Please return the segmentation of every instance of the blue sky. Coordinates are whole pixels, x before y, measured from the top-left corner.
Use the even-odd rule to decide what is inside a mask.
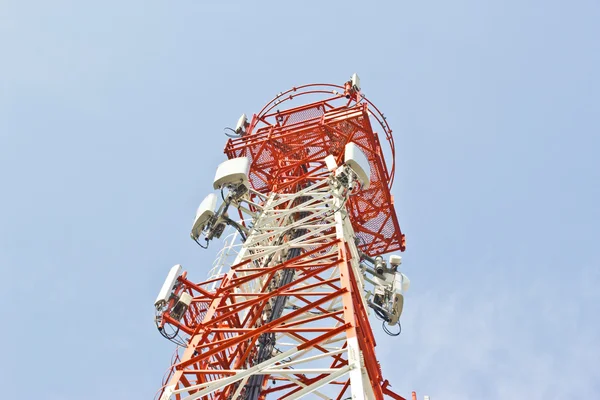
[[[181,262],[194,279],[204,278],[213,253],[204,253],[187,237],[197,205],[208,191],[225,142],[222,127],[234,125],[241,113],[252,114],[277,93],[295,85],[313,82],[343,83],[354,71],[360,74],[364,92],[385,112],[397,138],[397,174],[393,191],[407,244],[403,267],[413,284],[406,300],[402,336],[388,339],[374,323],[383,370],[397,392],[409,397],[412,389],[436,399],[529,399],[600,398],[600,291],[600,272],[596,248],[600,233],[600,136],[600,4],[595,1],[483,1],[351,2],[211,2],[203,0],[105,2],[0,0],[0,171],[3,191],[0,200],[0,266],[5,304],[2,310],[0,380],[6,398],[82,399],[151,399],[169,362],[173,347],[154,330],[152,303],[170,266]]]

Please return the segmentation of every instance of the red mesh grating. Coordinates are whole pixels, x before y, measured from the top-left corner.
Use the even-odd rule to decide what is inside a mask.
[[[324,114],[324,106],[321,104],[316,105],[316,106],[298,111],[290,110],[280,113],[283,117],[283,125],[291,125],[300,122],[320,117]]]
[[[354,142],[365,154],[369,160],[371,171],[371,184],[369,188],[350,198],[349,203],[350,216],[362,250],[370,254],[378,254],[403,248],[402,237],[388,186],[389,179],[378,138],[371,128],[366,107],[360,106],[331,110],[325,113],[322,104],[280,112],[280,126],[264,126],[247,137],[229,140],[225,151],[229,158],[248,156],[251,161],[250,181],[254,189],[263,193],[274,191],[281,192],[294,192],[308,184],[308,178],[327,171],[323,159],[329,154],[333,154],[342,162],[344,146],[349,142]]]

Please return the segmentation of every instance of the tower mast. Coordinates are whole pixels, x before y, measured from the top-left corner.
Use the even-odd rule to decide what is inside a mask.
[[[397,328],[409,280],[398,269],[402,259],[395,254],[384,260],[383,254],[405,248],[390,192],[394,171],[394,141],[384,116],[361,92],[357,74],[343,85],[314,84],[295,87],[278,95],[248,122],[243,114],[225,146],[226,160],[217,170],[213,188],[220,194],[221,204],[217,208],[218,196],[212,193],[200,204],[191,235],[203,247],[220,237],[228,226],[234,229],[221,252],[220,267],[213,270],[207,280],[199,283],[191,281],[179,265],[172,268],[155,303],[157,326],[163,335],[180,346],[157,397],[161,400],[176,399],[245,400],[314,398],[331,399],[404,399],[391,391],[375,355],[375,340],[368,317],[369,309],[382,321],[387,332]],[[279,109],[289,101],[313,99],[306,104],[283,110]],[[371,122],[382,129],[387,147],[383,148]],[[386,164],[383,152],[388,152],[392,162]]]

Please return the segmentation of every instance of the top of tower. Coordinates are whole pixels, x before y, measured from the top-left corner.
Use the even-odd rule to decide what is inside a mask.
[[[392,185],[395,168],[395,148],[391,129],[384,115],[361,91],[360,78],[355,74],[344,85],[326,84],[310,84],[294,87],[277,95],[247,122],[244,114],[239,120],[235,137],[231,137],[226,144],[225,152],[229,158],[246,157],[250,160],[249,182],[253,189],[261,193],[278,192],[293,192],[329,174],[325,158],[332,155],[338,165],[344,163],[344,148],[349,143],[353,143],[366,157],[370,166],[370,186],[350,198],[349,212],[361,250],[369,254],[379,254],[405,248],[404,239],[399,226],[390,190]],[[385,136],[385,148],[372,126],[379,127]]]

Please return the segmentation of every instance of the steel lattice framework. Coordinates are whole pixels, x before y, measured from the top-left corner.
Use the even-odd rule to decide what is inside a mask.
[[[237,207],[248,233],[227,271],[214,273],[207,281],[193,283],[185,273],[178,278],[172,297],[179,298],[184,291],[194,298],[182,318],[173,318],[167,308],[161,315],[161,326],[173,325],[184,338],[185,350],[177,352],[159,394],[160,400],[175,399],[294,399],[306,396],[325,399],[403,399],[390,390],[388,381],[384,380],[375,353],[375,340],[368,318],[367,278],[360,262],[364,255],[374,256],[396,250],[404,251],[404,237],[400,230],[390,192],[394,167],[394,142],[384,116],[349,82],[345,85],[305,85],[280,94],[252,119],[243,134],[228,141],[224,150],[228,158],[247,157],[251,162],[249,177],[251,188],[246,197],[249,207]],[[340,186],[325,164],[325,156],[334,155],[338,165],[344,164],[344,146],[354,142],[367,156],[371,172],[369,189],[354,191]],[[392,163],[386,165],[381,144],[371,125],[373,120],[383,129]],[[319,100],[280,112],[280,104],[305,95]]]

